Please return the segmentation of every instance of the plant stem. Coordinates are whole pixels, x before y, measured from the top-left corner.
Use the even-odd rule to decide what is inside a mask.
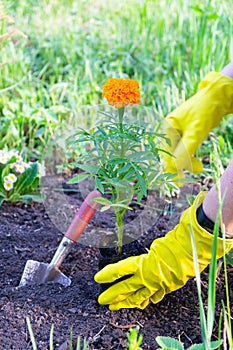
[[[122,254],[123,238],[124,229],[123,231],[124,223],[124,215],[125,211],[117,209],[116,212],[116,218],[117,230],[118,244],[117,248],[119,256],[120,255]]]
[[[120,132],[123,132],[123,119],[125,108],[123,107],[119,108],[118,110],[119,126]]]
[[[125,209],[119,208],[117,208],[115,212],[116,214],[117,234],[118,240],[118,244],[117,248],[118,250],[118,254],[121,255],[122,253],[123,242],[124,226],[124,219]],[[123,133],[123,120],[125,108],[123,107],[118,109],[119,127],[120,134]],[[125,156],[125,148],[124,141],[121,134],[120,136],[120,156],[123,157]],[[120,203],[124,198],[124,194],[118,187],[117,194],[117,199]]]
[[[123,127],[123,119],[125,108],[123,107],[121,108],[119,108],[118,111],[119,126],[120,136],[120,157],[125,157],[125,143],[123,138],[121,134],[125,133],[124,132]]]

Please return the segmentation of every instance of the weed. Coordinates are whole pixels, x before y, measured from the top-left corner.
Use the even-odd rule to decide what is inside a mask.
[[[141,333],[139,336],[139,332],[137,328],[131,328],[129,334],[127,335],[128,343],[127,341],[128,350],[142,350],[141,345],[143,340],[143,336]]]
[[[73,346],[73,339],[72,328],[70,331],[69,348],[69,350],[88,350],[88,343],[85,339],[82,341],[80,336],[77,337],[75,349]],[[34,335],[31,323],[29,317],[26,317],[26,321],[29,334],[32,345],[32,350],[37,350],[36,340]],[[52,325],[50,330],[49,341],[49,350],[54,350],[53,339],[54,325]]]

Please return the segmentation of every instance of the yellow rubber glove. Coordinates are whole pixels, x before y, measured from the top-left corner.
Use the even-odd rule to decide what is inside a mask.
[[[115,264],[110,264],[100,271],[95,276],[95,281],[99,283],[110,283],[123,276],[134,274],[131,277],[115,284],[109,288],[100,295],[98,300],[100,304],[109,305],[109,310],[118,310],[122,308],[136,308],[144,309],[150,302],[157,303],[167,294],[180,288],[191,278],[195,276],[192,247],[190,235],[190,224],[191,222],[198,256],[199,267],[201,272],[211,262],[213,235],[204,230],[198,223],[196,217],[196,211],[203,201],[207,192],[201,192],[197,197],[193,205],[182,214],[179,224],[164,237],[154,240],[148,253],[135,257],[130,257]],[[233,247],[233,240],[225,239],[225,247],[223,250],[223,240],[218,237],[218,243],[217,258],[221,257]]]
[[[193,96],[176,109],[165,118],[164,132],[171,141],[171,146],[165,145],[166,150],[174,156],[164,155],[165,165],[165,170],[171,173],[178,174],[179,179],[183,177],[183,169],[187,170],[194,173],[204,170],[202,164],[195,156],[196,150],[212,129],[219,125],[223,117],[233,112],[233,79],[216,72],[210,72],[201,82],[199,86],[199,91]]]

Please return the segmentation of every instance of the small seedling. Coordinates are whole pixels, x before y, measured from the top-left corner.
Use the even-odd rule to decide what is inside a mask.
[[[142,344],[143,337],[140,333],[140,336],[137,328],[131,328],[129,334],[127,335],[128,343],[127,341],[128,350],[141,350],[143,349],[139,346]]]

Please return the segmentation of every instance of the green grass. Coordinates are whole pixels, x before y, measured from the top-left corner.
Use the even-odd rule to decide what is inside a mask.
[[[163,116],[196,91],[200,79],[210,70],[218,70],[233,58],[233,42],[231,37],[232,13],[231,1],[197,1],[191,7],[187,1],[174,0],[166,1],[128,0],[121,3],[115,0],[97,1],[70,1],[58,0],[36,2],[23,0],[18,4],[12,1],[4,1],[5,11],[15,19],[15,26],[27,35],[26,39],[16,35],[13,39],[4,43],[1,59],[0,93],[0,112],[1,124],[0,131],[1,147],[4,142],[24,151],[34,158],[43,158],[43,150],[62,120],[65,122],[68,115],[76,113],[77,108],[85,104],[95,105],[103,102],[102,95],[102,87],[107,78],[119,76],[127,76],[138,80],[141,88],[142,105],[155,106],[158,114]],[[12,26],[6,23],[2,27],[3,31]]]

